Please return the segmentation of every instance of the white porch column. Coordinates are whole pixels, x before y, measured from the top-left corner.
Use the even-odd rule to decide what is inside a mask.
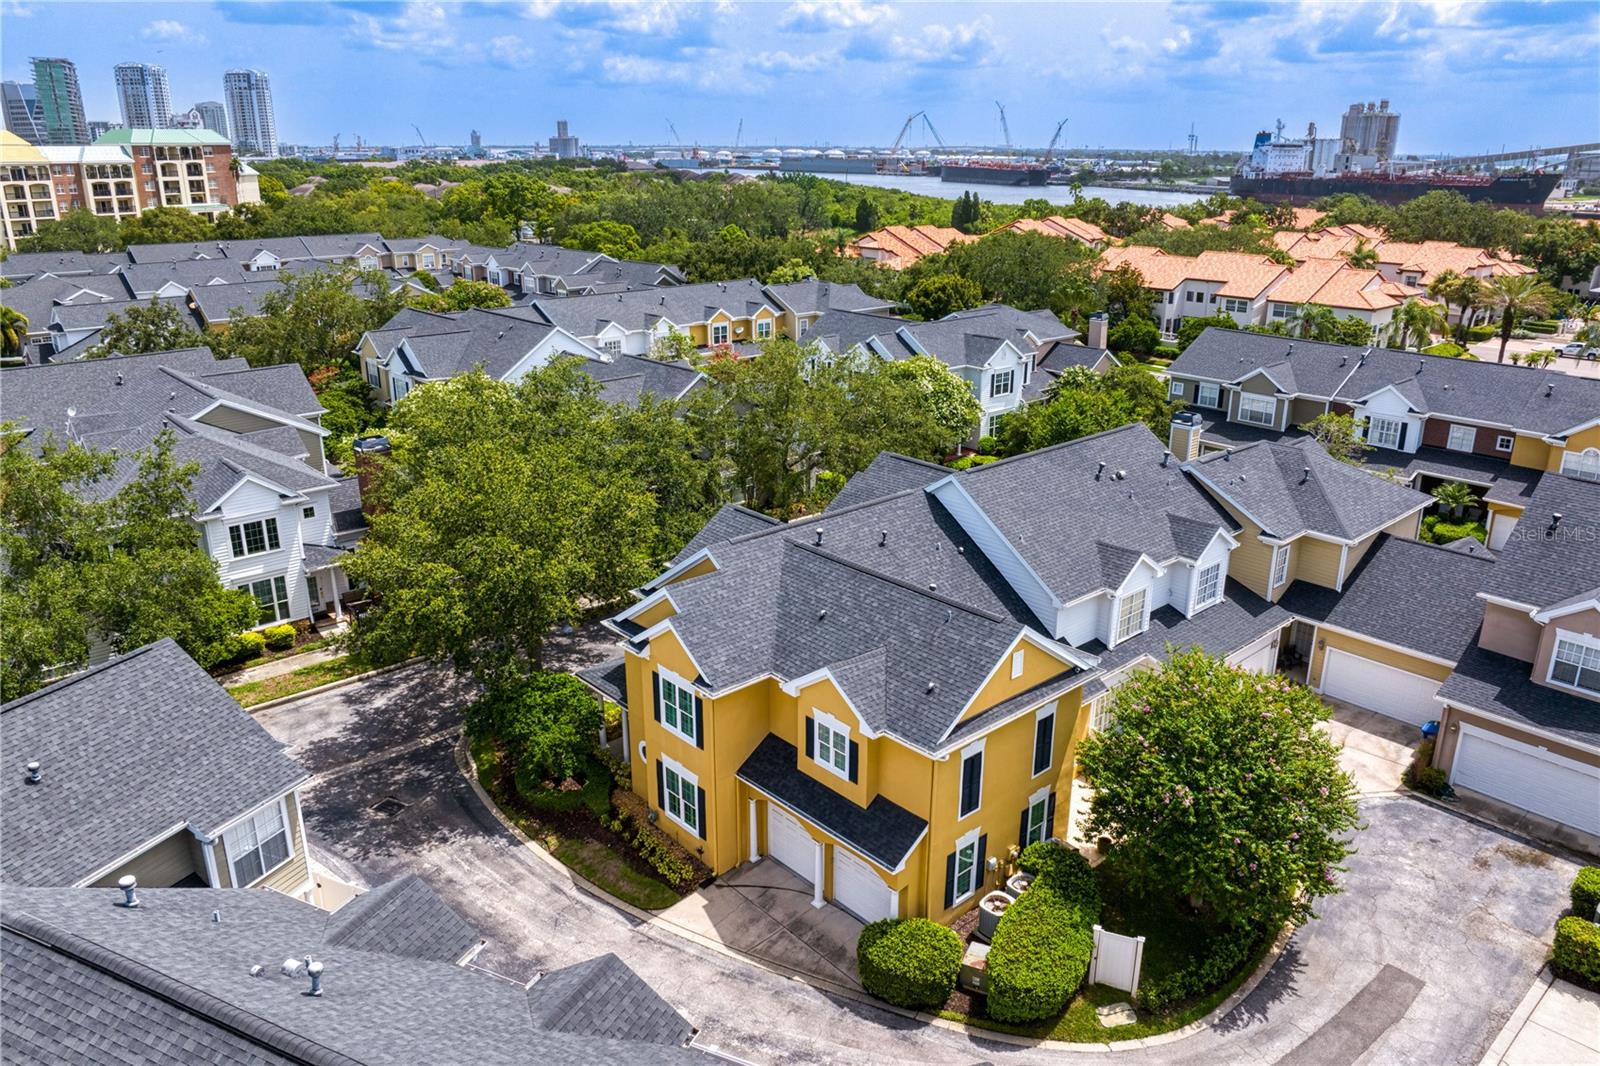
[[[823,894],[825,871],[824,859],[825,851],[822,843],[814,841],[814,891],[812,903],[813,908],[819,908],[825,905]]]
[[[757,862],[762,858],[759,848],[759,840],[757,819],[758,815],[758,807],[756,799],[752,797],[748,801],[748,820],[749,858],[751,862]]]

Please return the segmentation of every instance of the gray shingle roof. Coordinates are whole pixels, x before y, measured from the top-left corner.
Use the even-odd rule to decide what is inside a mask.
[[[627,708],[626,687],[626,661],[624,657],[618,657],[596,666],[577,671],[578,677],[604,696],[625,709]]]
[[[245,261],[213,258],[205,260],[180,260],[169,262],[129,264],[118,273],[132,296],[157,292],[165,285],[174,283],[183,287],[215,287],[214,282],[230,285],[262,280],[262,274],[249,270]],[[276,280],[271,272],[267,272],[267,279]]]
[[[1600,380],[1507,364],[1315,342],[1213,327],[1206,330],[1174,362],[1169,371],[1176,376],[1235,382],[1255,369],[1266,369],[1284,391],[1351,403],[1394,385],[1420,412],[1441,417],[1454,417],[1546,434],[1560,434],[1592,420],[1600,410]]]
[[[880,452],[866,468],[849,479],[841,490],[828,505],[824,513],[839,511],[909,489],[923,487],[949,475],[949,468],[911,457],[889,452]]]
[[[613,321],[628,331],[652,330],[663,320],[679,327],[706,321],[718,310],[726,311],[733,318],[747,318],[764,307],[776,312],[778,308],[766,297],[760,284],[753,279],[658,287],[611,294],[535,299],[530,306],[547,320],[580,338],[594,337]]]
[[[451,908],[416,875],[409,874],[391,880],[353,899],[327,917],[325,943],[366,951],[377,951],[409,958],[456,963],[481,941],[478,931]]]
[[[631,1012],[656,1020],[658,999],[646,988],[620,980],[590,986],[622,998],[595,1005],[594,1017],[572,1016],[563,1030],[542,1028],[535,1014],[548,1008],[535,983],[532,989],[479,970],[343,944],[324,937],[325,914],[291,897],[264,891],[195,889],[145,890],[137,910],[113,906],[114,890],[7,888],[2,904],[9,978],[29,988],[26,998],[7,997],[8,1062],[14,1029],[47,1047],[57,1042],[73,1062],[199,1061],[330,1064],[475,1063],[487,1066],[557,1062],[621,1064],[699,1062],[698,1052],[641,1039],[616,1039],[603,1029],[617,1026],[611,1015]],[[306,977],[281,975],[280,962],[309,956],[324,965],[323,997],[308,997]],[[148,1021],[140,1022],[140,1010],[153,1004]],[[667,1026],[643,1027],[653,1035]]]
[[[1481,591],[1489,595],[1540,608],[1551,606],[1600,587],[1600,483],[1582,481],[1558,474],[1548,474],[1539,480],[1524,512],[1504,545],[1497,552],[1497,565]],[[1554,514],[1562,515],[1559,523],[1552,523]]]
[[[903,357],[910,353],[895,336],[895,330],[904,324],[904,320],[877,313],[834,308],[826,311],[811,325],[803,340],[808,343],[823,343],[832,353],[843,354],[858,345],[866,345],[876,338],[879,342],[875,350],[891,357]]]
[[[545,1030],[672,1048],[682,1047],[693,1034],[693,1028],[616,955],[608,953],[543,975],[529,990],[530,1012],[534,1024]]]
[[[253,278],[246,282],[224,285],[199,285],[191,290],[193,304],[208,324],[228,322],[235,317],[249,317],[259,314],[263,297],[282,287],[282,279],[275,277]]]
[[[1467,649],[1439,690],[1438,697],[1452,704],[1482,711],[1589,745],[1600,743],[1600,718],[1594,701],[1533,682],[1528,662],[1495,653],[1474,645]]]
[[[791,283],[769,284],[766,288],[767,293],[784,307],[797,314],[814,314],[834,310],[853,311],[886,310],[894,306],[893,302],[868,294],[853,283],[827,282],[812,278]]]
[[[1183,467],[1259,523],[1268,535],[1284,540],[1311,532],[1348,541],[1360,539],[1432,503],[1431,497],[1335,460],[1309,437],[1290,441],[1260,441],[1187,464]]]
[[[1490,577],[1496,565],[1491,558],[1382,534],[1344,583],[1343,593],[1298,580],[1279,601],[1282,606],[1297,616],[1372,637],[1381,643],[1404,647],[1455,663],[1476,640],[1484,609],[1476,593]]]
[[[1102,359],[1108,360],[1112,367],[1119,365],[1118,360],[1106,349],[1095,348],[1071,341],[1059,341],[1050,344],[1039,357],[1035,368],[1053,377],[1058,376],[1070,367],[1081,367],[1093,370]]]
[[[953,312],[942,320],[966,322],[990,334],[998,330],[1026,352],[1038,345],[1059,341],[1070,341],[1079,337],[1079,333],[1062,323],[1055,314],[1047,310],[1026,311],[1001,303],[991,303],[974,308]],[[1026,340],[1030,333],[1035,342]]]
[[[154,301],[177,309],[185,325],[197,330],[204,326],[188,306],[187,295],[154,298],[93,302],[56,305],[50,312],[50,320],[66,331],[77,331],[102,328],[113,315],[123,316],[131,307],[147,307]]]
[[[73,251],[56,251],[52,252],[13,252],[0,261],[0,276],[16,281],[49,273],[58,276],[108,274],[132,262],[126,253],[85,253]]]
[[[674,564],[693,555],[703,548],[726,541],[745,534],[764,530],[784,524],[780,520],[737,504],[726,504],[717,511],[672,560]]]
[[[292,789],[307,776],[238,704],[169,638],[117,658],[0,707],[7,749],[15,762],[40,761],[43,781],[29,785],[21,772],[0,777],[0,801],[6,812],[0,856],[0,879],[9,884],[60,885],[76,883],[163,834],[189,826],[204,834]]]
[[[0,289],[0,304],[23,314],[28,320],[28,332],[41,333],[48,328],[54,308],[69,301],[79,303],[127,300],[130,294],[117,275],[98,276],[38,277],[7,289]]]
[[[803,772],[797,767],[797,749],[774,734],[768,734],[739,768],[736,776],[889,870],[897,870],[926,832],[928,822],[879,794],[864,808]]]
[[[608,360],[584,359],[580,365],[586,374],[601,384],[601,397],[609,402],[636,405],[643,396],[650,395],[665,399],[680,399],[706,381],[702,373],[686,362],[660,360],[625,354],[619,354]]]

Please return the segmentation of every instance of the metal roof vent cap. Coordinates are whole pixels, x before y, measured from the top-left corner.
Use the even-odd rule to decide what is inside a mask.
[[[888,536],[888,532],[885,528],[884,530],[880,530],[879,547],[882,547],[886,546]]]
[[[827,608],[820,608],[817,615],[818,622],[826,619],[827,615]]]
[[[27,783],[32,784],[39,784],[42,780],[41,765],[39,761],[34,760],[27,763],[25,768],[27,772]]]
[[[115,377],[115,386],[121,386],[124,384],[124,373],[118,372]]]
[[[1115,476],[1117,480],[1124,480],[1128,477],[1126,470],[1122,469],[1118,469]]]
[[[116,884],[122,892],[125,899],[118,905],[126,909],[134,909],[140,907],[140,901],[137,896],[137,881],[134,875],[129,874],[121,877]]]
[[[926,692],[930,694],[934,692],[936,685],[934,681],[931,680],[927,682]]]
[[[1553,396],[1554,382],[1545,382],[1545,396],[1549,397]]]
[[[324,967],[321,962],[312,960],[308,957],[306,964],[306,971],[310,979],[310,988],[303,994],[309,997],[319,998],[323,995],[322,978]]]
[[[1302,478],[1299,480],[1302,485],[1308,481],[1311,473],[1311,468],[1307,466],[1303,468]]]
[[[1555,533],[1563,518],[1563,514],[1559,512],[1552,512],[1551,519],[1547,532],[1551,534]]]
[[[819,525],[815,529],[815,545],[819,546],[823,545],[824,539],[824,527]]]
[[[1164,468],[1168,467],[1170,461],[1173,456],[1172,452],[1170,450],[1166,450],[1163,454],[1161,465]]]
[[[1107,464],[1103,460],[1097,464],[1097,471],[1093,478],[1097,481],[1101,480],[1102,475]]]

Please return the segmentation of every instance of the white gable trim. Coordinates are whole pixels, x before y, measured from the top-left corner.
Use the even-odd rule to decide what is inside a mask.
[[[240,476],[233,486],[218,496],[204,514],[209,517],[218,517],[225,502],[248,483],[258,485],[278,495],[281,503],[292,503],[306,499],[304,495],[294,490],[288,489],[252,472],[241,472]]]
[[[942,745],[969,714],[982,691],[1009,665],[1013,654],[1026,643],[1028,647],[1036,648],[1070,667],[1089,670],[1099,663],[1097,657],[1060,645],[1031,627],[1024,626],[974,690],[940,738]]]
[[[1547,608],[1533,615],[1533,619],[1541,624],[1576,613],[1587,611],[1600,611],[1600,594],[1590,596],[1586,599],[1579,599]]]
[[[939,500],[980,546],[985,538],[996,545],[1004,557],[990,560],[1033,612],[1037,619],[1048,624],[1053,635],[1062,604],[1057,596],[952,474],[928,486],[924,490]]]
[[[255,415],[296,429],[315,433],[320,436],[330,436],[330,431],[317,424],[286,413],[280,413],[229,398],[215,400],[189,418],[194,421],[201,421],[205,415],[218,408],[227,408]]]
[[[829,682],[840,695],[851,712],[862,735],[870,739],[877,739],[882,735],[868,724],[858,708],[836,676],[829,667],[824,667],[786,682],[780,682],[779,687],[785,694],[798,699],[802,690],[825,681]]]

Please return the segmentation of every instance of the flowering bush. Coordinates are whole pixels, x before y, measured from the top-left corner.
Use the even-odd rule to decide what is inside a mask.
[[[1351,847],[1350,830],[1360,827],[1353,781],[1339,766],[1339,751],[1316,724],[1327,717],[1326,708],[1310,690],[1281,676],[1252,674],[1196,650],[1176,651],[1162,667],[1138,673],[1116,689],[1111,710],[1112,727],[1084,740],[1078,756],[1083,773],[1095,790],[1086,824],[1087,835],[1111,837],[1118,866],[1145,889],[1194,902],[1219,922],[1259,927],[1310,918],[1314,899],[1338,891],[1336,875]]]

